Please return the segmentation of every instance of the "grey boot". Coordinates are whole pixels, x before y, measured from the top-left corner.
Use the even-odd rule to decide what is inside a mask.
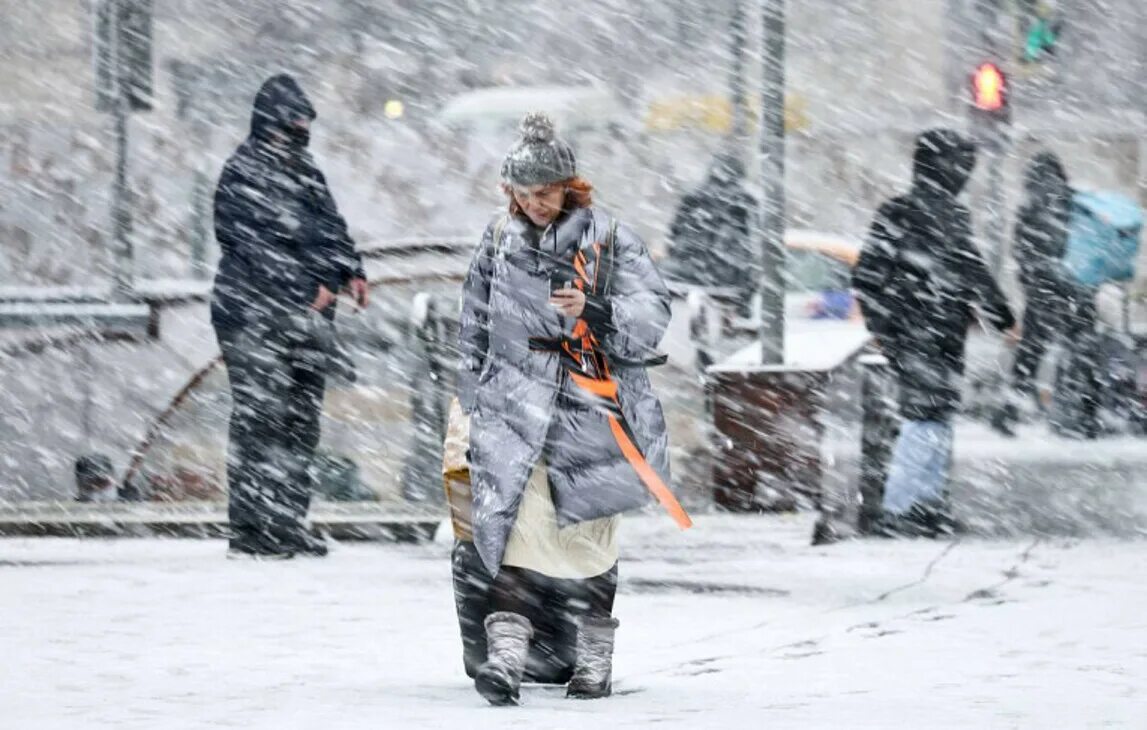
[[[573,675],[567,687],[567,697],[579,699],[592,699],[608,697],[612,692],[612,661],[616,628],[620,625],[618,620],[610,617],[583,617],[578,621],[577,656]]]
[[[529,644],[534,632],[531,623],[526,617],[510,612],[498,612],[489,615],[485,620],[487,636],[487,660],[478,670],[475,677],[475,686],[478,692],[493,705],[515,705],[519,697],[519,690],[529,650]]]

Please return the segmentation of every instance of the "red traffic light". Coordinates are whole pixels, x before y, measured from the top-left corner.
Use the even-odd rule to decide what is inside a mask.
[[[1004,109],[1006,103],[1007,89],[1005,76],[999,67],[993,63],[985,62],[976,68],[972,76],[973,105],[978,109],[989,112],[998,112]]]

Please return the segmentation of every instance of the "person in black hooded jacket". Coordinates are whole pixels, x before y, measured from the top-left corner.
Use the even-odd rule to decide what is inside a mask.
[[[960,406],[966,337],[978,307],[993,326],[1004,331],[1015,327],[1013,314],[972,240],[970,213],[957,199],[975,166],[975,147],[953,130],[935,129],[918,136],[913,159],[912,187],[909,193],[886,202],[878,210],[853,275],[853,282],[868,328],[886,355],[898,379],[900,412],[903,422],[886,481],[883,507],[889,522],[915,525],[931,533],[940,524],[943,512],[952,436],[951,419]]]
[[[742,161],[734,154],[726,152],[714,157],[707,179],[697,188],[682,198],[671,225],[665,270],[668,278],[699,286],[735,289],[738,314],[749,317],[749,305],[760,271],[757,253],[751,235],[757,201],[744,185],[745,170]]]
[[[308,151],[310,125],[317,114],[294,78],[279,74],[265,81],[255,98],[250,134],[224,165],[214,198],[215,232],[222,253],[214,283],[211,317],[227,370],[233,402],[229,431],[228,470],[232,554],[286,557],[299,553],[325,555],[325,543],[306,532],[303,524],[312,492],[312,467],[320,433],[320,416],[328,365],[334,358],[301,358],[299,353],[329,350],[329,339],[316,345],[316,333],[329,331],[335,312],[336,295],[347,287],[360,307],[367,305],[368,289],[362,264],[323,176]]]
[[[1072,191],[1064,168],[1058,157],[1050,151],[1041,151],[1031,159],[1025,177],[1026,200],[1018,212],[1014,235],[1014,255],[1018,264],[1025,301],[1022,336],[1013,362],[1011,391],[1004,404],[993,416],[992,425],[1004,435],[1014,435],[1014,426],[1019,417],[1018,406],[1023,399],[1035,397],[1035,380],[1042,358],[1055,338],[1065,334],[1073,342],[1085,341],[1094,328],[1095,315],[1093,298],[1075,281],[1065,268],[1063,260],[1067,250]],[[1092,373],[1087,373],[1083,381],[1088,381]]]

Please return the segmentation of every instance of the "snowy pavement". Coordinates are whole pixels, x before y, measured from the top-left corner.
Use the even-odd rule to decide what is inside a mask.
[[[615,698],[593,702],[566,701],[557,688],[527,687],[522,708],[490,708],[474,693],[462,670],[445,540],[428,545],[341,544],[329,559],[263,563],[226,561],[221,541],[138,539],[106,540],[0,539],[0,726],[7,728],[494,728],[668,727],[697,728],[1028,728],[1147,727],[1147,542],[1104,539],[929,542],[863,541],[809,548],[809,517],[701,516],[691,532],[680,533],[665,518],[649,516],[623,524],[622,585],[616,612],[621,621],[615,669]]]

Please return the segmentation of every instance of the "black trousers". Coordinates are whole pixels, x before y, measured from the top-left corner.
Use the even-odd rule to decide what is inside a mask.
[[[503,566],[492,584],[491,606],[492,612],[508,611],[528,617],[535,625],[564,619],[573,622],[584,615],[607,619],[611,616],[617,589],[618,568],[616,563],[609,571],[600,575],[583,579],[557,579],[523,568]]]
[[[320,421],[326,376],[292,360],[289,334],[277,329],[255,327],[241,330],[216,330],[228,376],[233,404],[230,418],[227,463],[229,494],[229,520],[236,539],[249,539],[271,548],[292,544],[299,539],[314,488],[314,459],[320,436]]]
[[[1026,304],[1024,313],[1022,335],[1013,364],[1013,387],[1018,393],[1033,394],[1035,387],[1034,382],[1042,360],[1049,346],[1062,337],[1070,350],[1089,346],[1093,339],[1097,314],[1093,294],[1083,288],[1067,293],[1055,290],[1049,285],[1025,287]]]

